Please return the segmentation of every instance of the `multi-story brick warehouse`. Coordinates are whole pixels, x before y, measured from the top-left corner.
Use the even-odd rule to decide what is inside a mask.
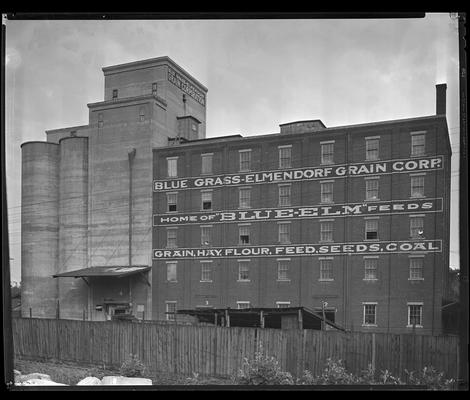
[[[330,128],[326,128],[320,120],[296,122],[281,125],[280,133],[250,137],[232,136],[189,141],[182,139],[165,148],[154,149],[154,204],[153,307],[157,317],[178,308],[212,307],[262,307],[303,306],[319,310],[326,300],[330,318],[350,329],[396,332],[406,332],[414,328],[422,332],[441,332],[441,307],[449,254],[450,148],[445,116],[439,113],[434,116]]]
[[[172,318],[168,311],[200,307],[263,307],[302,306],[317,309],[327,302],[328,317],[349,329],[400,332],[410,331],[441,333],[441,306],[449,257],[450,148],[445,113],[445,85],[437,85],[437,115],[401,120],[328,128],[319,120],[283,124],[278,134],[249,137],[236,136],[205,138],[206,88],[169,58],[163,57],[104,68],[105,100],[89,104],[89,125],[47,131],[47,142],[23,143],[22,248],[23,316],[104,319],[123,311],[148,320]]]

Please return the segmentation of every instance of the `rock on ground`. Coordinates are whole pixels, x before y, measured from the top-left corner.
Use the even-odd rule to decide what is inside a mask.
[[[24,386],[36,386],[34,385],[41,386],[68,386],[65,384],[59,383],[49,380],[45,379],[41,379],[33,378],[28,380],[27,380],[16,383],[15,384],[15,385]]]
[[[113,376],[106,376],[102,378],[101,383],[103,385],[128,385],[132,386],[143,385],[152,385],[152,383],[151,379],[141,378],[135,377]]]
[[[45,380],[51,381],[51,379],[50,375],[39,373],[32,373],[24,375],[21,375],[21,372],[20,374],[15,376],[15,381],[18,382],[22,382],[27,381],[32,379]]]
[[[101,385],[102,383],[100,379],[96,377],[92,377],[90,376],[83,379],[76,384],[77,385],[81,386],[82,385],[88,386],[95,385]]]

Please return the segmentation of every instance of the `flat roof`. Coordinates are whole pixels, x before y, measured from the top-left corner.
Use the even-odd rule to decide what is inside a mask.
[[[118,277],[123,277],[142,272],[145,272],[151,269],[151,267],[145,266],[135,266],[131,267],[123,266],[102,266],[98,267],[92,267],[71,271],[66,272],[53,275],[53,278],[62,277],[72,277],[76,278],[85,277],[95,277],[99,276]]]
[[[176,313],[197,317],[200,322],[213,322],[218,317],[223,316],[227,313],[230,318],[230,326],[260,326],[260,315],[262,311],[265,318],[270,318],[272,326],[280,326],[280,317],[284,315],[298,315],[299,310],[302,314],[303,329],[318,329],[322,320],[326,324],[340,331],[345,331],[345,329],[327,319],[323,319],[322,315],[312,310],[305,307],[285,307],[281,308],[257,307],[240,309],[224,308],[207,308],[185,309],[177,310]]]

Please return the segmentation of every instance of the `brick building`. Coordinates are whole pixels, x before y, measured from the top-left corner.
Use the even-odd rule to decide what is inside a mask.
[[[441,332],[441,309],[449,256],[450,147],[445,115],[445,85],[437,85],[437,115],[408,119],[328,128],[319,120],[297,122],[280,125],[280,133],[250,137],[232,136],[186,141],[184,136],[163,148],[154,149],[153,309],[157,319],[174,310],[204,307],[265,307],[302,306],[321,311],[323,301],[329,318],[348,329],[381,332],[407,332],[414,328],[416,332],[437,333]]]
[[[319,119],[281,124],[279,133],[247,137],[240,135],[206,138],[206,118],[207,88],[167,56],[104,68],[104,100],[88,104],[89,124],[46,131],[47,141],[22,143],[22,317],[104,320],[123,314],[145,319],[171,319],[173,310],[207,307],[305,307],[319,311],[324,306],[329,319],[348,329],[399,332],[441,333],[441,308],[449,262],[450,148],[445,112],[445,85],[437,85],[436,115],[408,119],[328,128]]]

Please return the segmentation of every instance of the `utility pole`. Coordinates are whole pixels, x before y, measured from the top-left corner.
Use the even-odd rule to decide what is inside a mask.
[[[132,175],[132,167],[136,152],[136,148],[132,148],[128,153],[129,169],[129,198],[128,202],[129,208],[128,216],[129,214],[128,229],[129,242],[128,244],[129,248],[128,249],[128,264],[130,269],[132,266]],[[129,303],[132,304],[132,297],[131,299],[132,293],[131,284],[132,280],[131,276],[129,276]]]

